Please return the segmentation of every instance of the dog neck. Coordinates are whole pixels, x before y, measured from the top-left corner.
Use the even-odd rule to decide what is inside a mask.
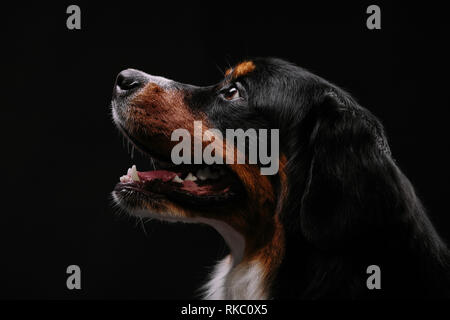
[[[281,243],[281,230],[275,230],[272,239],[262,247],[250,252],[246,248],[246,241],[244,236],[225,223],[221,221],[210,219],[203,219],[201,222],[209,224],[217,230],[224,239],[230,249],[230,254],[218,263],[211,275],[209,280],[204,287],[204,298],[213,300],[226,299],[256,300],[261,299],[268,299],[270,295],[271,280],[276,272],[284,252],[284,248],[280,249]]]
[[[233,267],[240,263],[243,260],[246,242],[244,236],[242,235],[233,228],[226,223],[219,220],[213,219],[203,218],[199,218],[198,221],[209,225],[213,227],[223,238],[228,246],[230,250],[230,254],[233,266]]]

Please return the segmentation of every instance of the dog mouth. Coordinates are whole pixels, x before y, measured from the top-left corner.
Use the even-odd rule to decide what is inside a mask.
[[[156,199],[164,197],[175,202],[180,202],[184,204],[199,205],[206,205],[225,201],[236,198],[240,194],[238,181],[229,170],[227,170],[222,166],[200,166],[181,165],[172,167],[167,169],[146,171],[138,171],[134,164],[132,167],[128,169],[127,174],[120,177],[120,183],[116,184],[115,191],[119,192],[126,191],[132,191],[140,193]]]
[[[114,187],[114,193],[118,196],[123,195],[127,199],[133,196],[145,197],[149,201],[156,201],[166,199],[184,206],[199,208],[228,205],[234,202],[230,200],[238,200],[244,196],[244,189],[237,175],[226,165],[219,164],[207,165],[192,165],[188,164],[174,165],[151,155],[146,146],[140,143],[130,135],[124,128],[119,126],[123,134],[140,153],[150,160],[153,164],[153,170],[145,171],[139,171],[135,165],[128,169],[126,173],[119,178],[120,182]]]

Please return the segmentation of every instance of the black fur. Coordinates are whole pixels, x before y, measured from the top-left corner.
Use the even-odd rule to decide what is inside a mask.
[[[231,103],[218,99],[208,100],[211,88],[199,90],[191,97],[191,105],[208,105],[206,112],[217,128],[280,128],[280,151],[288,157],[287,173],[289,182],[289,194],[282,206],[281,218],[286,231],[287,247],[286,254],[273,288],[275,298],[395,298],[448,297],[450,286],[449,268],[450,262],[449,253],[430,222],[411,184],[398,167],[393,159],[381,124],[370,112],[357,104],[350,95],[323,79],[287,62],[277,59],[254,59],[256,70],[237,80],[245,99]],[[381,269],[381,290],[369,290],[366,285],[368,265],[378,265]],[[212,89],[217,90],[230,84],[225,82]]]

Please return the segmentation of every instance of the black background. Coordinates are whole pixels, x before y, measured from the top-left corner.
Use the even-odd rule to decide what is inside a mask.
[[[191,298],[213,264],[228,251],[222,240],[212,229],[205,226],[148,222],[144,226],[134,218],[116,214],[112,208],[109,194],[119,178],[133,162],[111,120],[109,104],[116,74],[123,69],[132,67],[187,83],[206,85],[220,81],[223,69],[247,57],[272,56],[284,58],[300,65],[346,89],[383,121],[386,128],[394,157],[415,186],[440,234],[450,242],[450,219],[448,209],[448,84],[443,49],[448,36],[446,23],[434,16],[436,10],[406,5],[398,8],[379,2],[382,13],[382,30],[366,29],[366,2],[356,5],[310,1],[243,4],[236,2],[177,3],[168,1],[148,1],[141,3],[127,2],[94,4],[79,2],[82,14],[82,30],[72,31],[66,29],[66,8],[70,3],[32,5],[23,3],[2,8],[2,20],[7,22],[2,39],[3,88],[1,113],[2,161],[2,206],[0,218],[0,298],[143,298]],[[66,287],[66,268],[73,263],[82,268],[82,291],[69,291]]]

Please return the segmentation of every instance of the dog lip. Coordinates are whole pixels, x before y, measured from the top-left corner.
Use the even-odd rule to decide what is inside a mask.
[[[169,168],[173,166],[174,165],[170,162],[166,160],[161,156],[153,151],[149,151],[147,146],[142,143],[136,138],[131,135],[122,124],[117,121],[116,122],[117,126],[121,132],[133,145],[135,147],[142,153],[153,161],[157,163],[161,168]]]
[[[166,179],[154,178],[154,179],[135,181],[128,181],[120,182],[114,187],[114,192],[118,193],[127,192],[136,192],[136,194],[144,195],[148,197],[152,200],[166,199],[178,203],[183,206],[187,205],[196,206],[201,206],[218,204],[233,199],[238,199],[243,194],[239,183],[233,182],[232,178],[228,178],[223,181],[198,182],[198,184],[191,181],[186,181],[183,183],[174,182],[170,179]],[[140,177],[143,178],[143,173],[139,173]],[[132,195],[128,194],[128,198]]]

